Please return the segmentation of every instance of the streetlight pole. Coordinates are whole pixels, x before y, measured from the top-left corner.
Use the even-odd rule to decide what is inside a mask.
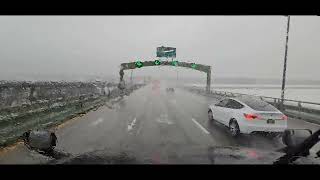
[[[283,74],[282,81],[281,98],[281,109],[284,110],[284,97],[285,89],[286,73],[287,59],[288,45],[289,31],[290,21],[290,17],[288,14],[287,23],[287,30],[286,39],[285,54],[284,61]]]
[[[130,75],[131,86],[133,83],[133,70],[131,70],[131,77]]]
[[[176,79],[178,82],[178,69],[176,69],[176,75],[177,73]]]

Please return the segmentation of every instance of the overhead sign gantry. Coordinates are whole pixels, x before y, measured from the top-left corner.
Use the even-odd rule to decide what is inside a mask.
[[[120,74],[120,84],[124,84],[123,78],[124,74],[124,70],[128,70],[133,69],[145,67],[156,66],[168,66],[181,67],[188,68],[206,73],[207,77],[207,82],[206,89],[208,93],[210,91],[211,81],[211,66],[200,64],[187,62],[183,62],[176,60],[167,61],[163,61],[159,59],[156,59],[151,61],[147,61],[137,60],[133,62],[123,63],[121,64],[120,69],[119,76]],[[176,57],[176,48],[166,47],[157,47],[157,57],[165,57],[170,58]]]

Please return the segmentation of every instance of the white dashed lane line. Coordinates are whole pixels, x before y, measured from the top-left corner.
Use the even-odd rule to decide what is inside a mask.
[[[206,134],[210,134],[206,129],[193,118],[192,117],[192,121]]]
[[[136,121],[136,118],[134,118],[132,122],[128,125],[127,130],[127,131],[131,131],[132,130],[134,125],[135,125]]]

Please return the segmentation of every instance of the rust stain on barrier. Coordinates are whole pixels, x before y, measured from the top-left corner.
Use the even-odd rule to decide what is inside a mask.
[[[52,130],[54,130],[55,131],[60,129],[66,126],[71,124],[81,117],[82,116],[78,116],[74,117],[70,119],[66,119],[65,122],[64,122],[61,124],[57,125],[57,126],[52,128]]]
[[[18,145],[23,145],[23,142],[21,141],[19,141],[15,143],[6,147],[0,148],[0,156],[4,155],[5,153],[9,153],[8,152],[13,150],[17,148]]]
[[[65,119],[65,122],[62,123],[56,126],[51,128],[51,130],[54,130],[55,131],[60,129],[75,122],[75,121],[80,119],[83,116],[92,111],[96,111],[98,109],[102,106],[104,105],[102,105],[98,107],[91,108],[85,112],[78,113],[75,117]]]
[[[65,123],[64,121],[63,123],[58,125],[51,128],[49,129],[52,130],[56,131],[66,126],[72,124],[70,123],[74,123],[74,122],[85,114],[87,113],[81,113],[75,117],[69,119],[65,119]],[[0,156],[4,156],[7,153],[14,150],[20,145],[20,146],[22,145],[23,147],[24,143],[22,141],[19,141],[15,142],[15,143],[2,148],[0,148]]]
[[[58,125],[51,128],[49,129],[52,130],[56,131],[66,126],[72,124],[70,123],[74,123],[74,122],[85,114],[87,113],[81,113],[75,117],[69,119],[65,119],[65,123],[64,121],[63,123]],[[4,156],[7,153],[14,150],[20,145],[20,146],[22,145],[23,147],[24,143],[22,141],[19,141],[15,142],[15,143],[2,148],[0,148],[0,156]]]

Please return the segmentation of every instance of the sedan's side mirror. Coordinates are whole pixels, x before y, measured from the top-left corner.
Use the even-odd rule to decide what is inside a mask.
[[[56,145],[57,139],[57,138],[54,132],[49,131],[45,130],[30,130],[24,133],[23,132],[22,138],[26,147],[32,150],[34,150],[45,153],[52,152]]]
[[[300,144],[311,135],[312,135],[312,131],[308,129],[289,129],[285,130],[282,136],[282,141],[286,146],[290,148],[291,147],[295,147],[299,145]]]

